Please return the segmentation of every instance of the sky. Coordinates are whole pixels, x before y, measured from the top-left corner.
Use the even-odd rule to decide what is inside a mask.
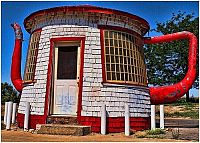
[[[20,24],[22,28],[24,39],[22,50],[22,68],[21,73],[23,78],[24,68],[26,60],[29,38],[29,33],[24,29],[23,22],[26,17],[32,13],[40,10],[60,6],[67,6],[84,5],[86,4],[108,8],[124,11],[138,16],[145,19],[150,25],[150,29],[156,28],[156,22],[164,22],[168,20],[172,17],[172,13],[178,14],[178,11],[185,12],[188,14],[194,13],[194,16],[197,17],[199,16],[199,1],[184,1],[180,2],[172,1],[157,1],[151,2],[145,1],[125,1],[127,2],[121,1],[63,1],[25,1],[1,1],[1,82],[6,82],[11,83],[10,76],[10,71],[11,61],[14,43],[14,33],[12,28],[10,25],[11,23],[16,22]],[[199,91],[197,90],[190,90],[191,94],[198,95]],[[160,35],[159,33],[151,32],[150,31],[149,36],[155,36]]]

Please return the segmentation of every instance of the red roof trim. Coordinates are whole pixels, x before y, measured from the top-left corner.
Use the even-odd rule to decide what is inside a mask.
[[[127,16],[128,18],[137,20],[139,21],[147,27],[148,30],[149,28],[149,23],[144,19],[138,16],[131,14],[130,13],[117,10],[105,8],[93,6],[87,5],[81,5],[77,6],[68,6],[56,7],[48,9],[40,10],[35,12],[31,14],[27,17],[26,17],[24,21],[24,25],[27,24],[25,23],[31,19],[34,19],[36,16],[45,14],[53,12],[57,12],[60,11],[65,13],[68,12],[72,11],[79,12],[81,11],[82,12],[100,13],[107,14],[112,14],[110,15],[114,14],[123,16]]]

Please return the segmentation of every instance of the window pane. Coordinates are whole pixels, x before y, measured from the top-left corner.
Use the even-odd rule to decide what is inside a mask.
[[[77,46],[75,47],[58,47],[58,66],[57,75],[57,79],[76,79],[77,71],[77,54],[78,48]]]
[[[37,31],[33,33],[32,34],[30,40],[28,51],[27,59],[24,75],[24,81],[30,80],[34,80],[35,71],[36,61],[37,54],[38,52],[37,53],[39,46],[39,42],[41,31]]]
[[[142,45],[142,41],[141,37],[137,37],[137,35],[125,33],[125,32],[116,31],[112,30],[113,31],[106,30],[105,33],[105,51],[106,69],[107,73],[106,74],[107,80],[115,80],[123,82],[127,81],[135,83],[138,82],[143,84],[141,85],[146,85],[146,68],[144,62],[144,55]]]

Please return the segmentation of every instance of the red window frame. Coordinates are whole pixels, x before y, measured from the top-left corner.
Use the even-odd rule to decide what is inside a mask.
[[[100,40],[101,50],[101,54],[102,70],[102,83],[118,84],[127,85],[141,86],[145,86],[145,87],[147,86],[147,82],[144,84],[140,83],[142,82],[137,82],[131,83],[131,81],[108,81],[106,78],[106,74],[105,59],[105,54],[104,39],[105,38],[104,35],[104,30],[114,30],[128,33],[129,34],[135,35],[141,38],[142,40],[142,36],[134,31],[130,30],[130,29],[114,26],[102,25],[98,25],[98,29],[100,29]]]
[[[38,44],[38,47],[35,52],[36,52],[35,56],[36,55],[34,62],[35,64],[33,70],[33,74],[32,72],[33,76],[33,79],[31,80],[23,80],[23,84],[26,85],[24,84],[36,83],[35,76],[36,67],[38,54],[39,46]],[[29,46],[26,58],[26,62],[24,72],[24,77],[26,74],[27,62],[29,55],[29,54],[30,50],[29,52],[30,48],[29,50],[30,47],[32,34],[36,32],[40,32],[40,35],[39,40],[41,36],[41,33],[42,29],[40,28],[41,29],[37,29],[33,31],[30,35],[29,44]]]

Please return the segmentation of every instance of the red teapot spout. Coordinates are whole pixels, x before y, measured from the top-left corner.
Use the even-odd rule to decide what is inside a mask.
[[[197,46],[197,40],[196,36],[192,33],[191,32],[183,31],[184,32],[180,32],[166,35],[156,37],[146,38],[144,40],[144,44],[154,44],[158,43],[174,41],[175,40],[188,39],[189,41],[188,63],[188,70],[183,80],[173,85],[157,87],[150,87],[150,96],[151,104],[158,105],[156,104],[172,103],[176,101],[176,100],[180,98],[187,93],[192,86],[195,80],[196,76],[196,66]]]
[[[21,28],[17,23],[11,24],[12,28],[13,27],[15,34],[15,40],[14,49],[12,57],[11,70],[11,80],[14,86],[18,92],[21,92],[23,87],[23,85],[21,75],[21,60],[22,42],[23,36]]]

